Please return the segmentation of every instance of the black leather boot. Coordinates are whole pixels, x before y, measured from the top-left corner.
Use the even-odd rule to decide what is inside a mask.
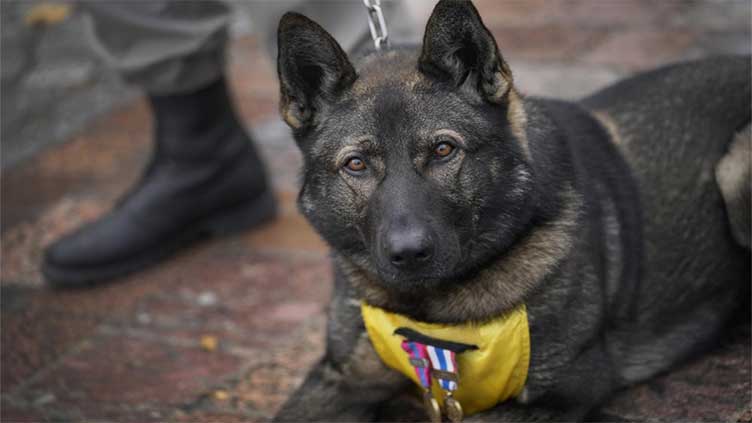
[[[142,269],[165,258],[179,249],[201,238],[229,233],[253,227],[273,217],[276,210],[276,204],[265,175],[264,167],[249,137],[235,114],[224,79],[194,93],[169,96],[151,96],[150,101],[155,117],[155,145],[153,157],[140,182],[124,196],[110,213],[57,241],[47,249],[42,267],[43,274],[52,286],[69,287],[102,282]]]

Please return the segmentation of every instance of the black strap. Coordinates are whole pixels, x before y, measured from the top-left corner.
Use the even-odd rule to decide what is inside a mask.
[[[401,327],[394,330],[394,335],[400,335],[405,337],[409,341],[413,341],[428,345],[445,349],[458,353],[464,352],[468,350],[476,350],[479,348],[475,345],[473,345],[456,342],[441,340],[427,336],[409,328]]]

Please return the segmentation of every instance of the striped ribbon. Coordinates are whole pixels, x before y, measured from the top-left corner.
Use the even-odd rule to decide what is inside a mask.
[[[439,370],[450,373],[457,373],[457,366],[455,357],[456,353],[453,351],[429,345],[426,346],[426,348],[433,368]],[[454,391],[457,389],[457,385],[456,381],[444,379],[438,377],[441,388],[447,391]]]
[[[410,357],[413,366],[422,386],[430,389],[431,383],[431,379],[429,355],[426,345],[420,343],[403,340],[401,346],[407,352]],[[419,363],[421,365],[415,365]]]
[[[402,342],[402,349],[408,353],[411,362],[422,386],[429,389],[431,385],[431,369],[440,370],[444,372],[455,374],[457,373],[456,355],[454,351],[430,345],[426,345],[419,342],[404,340]],[[457,390],[457,384],[455,380],[448,380],[437,376],[438,381],[441,388],[447,391],[453,391]]]

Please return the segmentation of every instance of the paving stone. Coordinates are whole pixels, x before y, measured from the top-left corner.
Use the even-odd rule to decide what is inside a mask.
[[[9,404],[7,401],[3,401],[0,405],[0,421],[11,423],[35,423],[44,420],[44,414],[41,412],[30,407],[27,407]]]
[[[618,80],[624,74],[605,66],[562,63],[545,63],[511,59],[509,64],[513,74],[516,87],[525,95],[534,96],[541,96],[576,100]]]
[[[11,392],[17,386],[41,370],[54,363],[72,348],[94,332],[98,320],[83,316],[74,316],[34,305],[38,301],[34,298],[38,291],[28,288],[4,286],[1,293],[3,304],[2,317],[0,321],[1,331],[0,336],[1,340],[0,344],[2,371],[1,376],[3,392]]]
[[[700,57],[707,56],[707,52],[713,52],[720,55],[726,54],[745,55],[752,53],[750,49],[750,33],[728,32],[706,32],[698,35],[697,45],[692,47],[689,54],[693,57]]]
[[[683,13],[679,13],[672,16],[672,20],[675,24],[692,28],[720,32],[740,32],[749,34],[750,30],[750,22],[752,19],[752,2],[741,0],[727,0],[722,3],[697,1],[685,2]]]
[[[164,267],[138,274],[126,280],[102,286],[92,290],[58,291],[31,288],[24,285],[4,284],[3,301],[22,305],[3,307],[2,321],[3,331],[3,386],[9,388],[55,360],[70,347],[91,333],[98,322],[136,320],[145,315],[169,329],[181,328],[179,336],[195,340],[204,334],[213,333],[239,344],[265,345],[273,342],[276,333],[295,326],[310,316],[321,312],[328,295],[331,278],[327,260],[322,256],[302,260],[258,259],[254,262],[243,259],[236,250],[215,242],[190,254],[177,257]],[[179,284],[182,298],[190,298],[191,292],[209,292],[219,286],[221,296],[230,302],[214,307],[197,307],[196,302],[172,300]],[[134,313],[129,310],[139,300],[145,297]],[[158,309],[173,307],[172,313],[152,311]],[[235,242],[241,248],[248,244]],[[251,241],[251,252],[256,249]]]
[[[255,98],[259,97],[277,99],[279,92],[276,70],[276,65],[266,52],[257,37],[249,36],[238,39],[231,46],[229,53],[231,66],[230,73],[235,95],[240,99]],[[270,103],[276,113],[277,101]],[[244,106],[246,102],[240,101]]]
[[[82,198],[77,200],[72,196],[61,200],[49,209],[42,212],[42,216],[32,221],[16,224],[3,234],[4,247],[0,253],[3,264],[3,270],[0,284],[5,285],[9,283],[40,287],[44,285],[40,269],[40,265],[45,247],[68,232],[106,212],[112,201],[107,199]],[[38,227],[46,227],[48,231],[39,231]]]
[[[674,15],[682,12],[684,6],[681,1],[668,1],[656,2],[649,0],[622,0],[600,1],[578,0],[580,1],[562,1],[570,7],[564,7],[560,20],[578,26],[597,27],[611,29],[623,27],[640,28],[661,27]]]
[[[482,0],[474,2],[487,27],[499,27],[503,28],[516,27],[533,27],[550,23],[561,19],[566,13],[572,2],[562,1],[551,2],[547,0],[520,0],[508,1],[501,3],[495,0]]]
[[[667,13],[671,11],[675,11],[681,7],[681,2],[656,2],[648,0],[619,0],[601,1],[579,0],[561,0],[553,2],[546,0],[516,0],[501,2],[494,0],[482,0],[474,2],[488,27],[517,28],[532,28],[554,23],[566,24],[573,28],[612,28],[621,26],[640,27],[648,27],[665,20]]]
[[[3,410],[3,422],[27,421],[34,422],[110,421],[125,422],[162,422],[168,420],[174,413],[173,408],[163,408],[149,404],[144,405],[112,404],[107,404],[84,402],[73,404],[64,404],[53,401],[46,404],[30,404],[22,406],[16,406],[13,412],[9,413],[7,421],[5,417],[5,410]]]
[[[201,412],[187,413],[182,412],[173,415],[170,420],[177,422],[193,423],[198,422],[212,422],[235,423],[251,423],[257,421],[265,421],[266,419],[254,418],[245,414],[233,414],[224,412],[202,411]]]
[[[648,30],[644,29],[637,30],[631,29],[620,31],[615,31],[589,53],[582,58],[585,62],[603,65],[609,65],[624,69],[634,70],[645,70],[665,63],[677,61],[683,58],[695,39],[696,34],[688,30],[676,29],[672,30],[652,29]]]
[[[276,116],[251,127],[251,132],[261,151],[267,171],[270,176],[276,191],[286,193],[298,193],[300,186],[300,174],[302,167],[302,156],[292,137],[290,128]]]
[[[102,336],[83,347],[79,353],[65,358],[55,369],[35,383],[24,393],[25,399],[30,400],[42,394],[52,393],[60,404],[83,404],[88,403],[109,407],[116,404],[139,405],[158,404],[164,407],[181,405],[201,392],[239,369],[241,363],[238,358],[218,351],[209,352],[196,348],[188,348],[124,336]]]
[[[145,104],[140,102],[116,112],[94,126],[91,131],[80,135],[67,144],[48,149],[29,164],[4,171],[0,186],[4,200],[0,208],[2,212],[2,231],[21,222],[32,222],[43,213],[48,212],[58,202],[68,197],[75,206],[83,199],[79,195],[97,200],[111,200],[135,181],[149,148],[150,120]],[[68,216],[59,223],[64,224],[71,220]],[[53,226],[52,231],[58,229]]]
[[[328,261],[325,257],[272,257],[253,254],[243,257],[234,255],[222,256],[205,254],[187,259],[179,272],[169,268],[163,271],[181,282],[177,284],[166,284],[160,289],[146,296],[127,314],[109,320],[108,324],[120,330],[136,329],[175,339],[197,342],[203,336],[215,336],[222,350],[236,346],[263,351],[278,344],[280,339],[310,319],[322,316],[330,294],[332,277]]]
[[[574,28],[561,24],[547,24],[543,26],[515,28],[507,28],[495,26],[489,28],[495,37],[501,53],[505,58],[530,60],[567,61],[575,60],[585,52],[589,51],[594,45],[606,36],[607,32],[599,29]]]
[[[325,347],[324,343],[325,321],[324,315],[309,319],[306,323],[286,337],[280,337],[279,341],[284,347],[276,350],[274,354],[266,355],[257,365],[252,367],[242,375],[239,379],[231,381],[221,387],[228,392],[230,400],[226,401],[213,400],[213,406],[235,411],[247,413],[252,410],[267,419],[273,416],[292,392],[301,384],[308,371],[321,357]]]
[[[248,233],[244,237],[244,242],[248,242],[249,248],[261,250],[279,250],[298,251],[318,253],[326,253],[329,249],[320,237],[298,211],[295,202],[296,194],[289,192],[282,192],[279,196],[281,206],[279,216],[268,225]]]

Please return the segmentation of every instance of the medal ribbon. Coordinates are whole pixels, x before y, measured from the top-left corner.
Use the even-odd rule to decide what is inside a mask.
[[[421,342],[403,340],[401,345],[403,350],[408,354],[410,362],[414,369],[423,388],[430,388],[431,384],[431,370],[435,369],[443,372],[447,374],[457,375],[456,353],[450,350],[420,343]],[[447,391],[455,391],[458,387],[456,378],[452,379],[442,378],[441,375],[437,375],[440,387]]]
[[[463,415],[462,406],[451,394],[458,389],[459,374],[455,354],[478,348],[474,345],[462,344],[428,337],[408,328],[398,328],[394,333],[405,337],[401,344],[402,349],[408,354],[410,364],[414,369],[419,380],[424,389],[424,402],[432,422],[441,423],[441,411],[438,403],[431,393],[432,376],[436,378],[439,386],[446,394],[444,401],[448,418],[454,423],[462,422]]]
[[[403,350],[407,352],[410,358],[410,362],[413,366],[422,386],[425,388],[430,389],[431,385],[431,372],[430,374],[431,367],[429,359],[429,354],[426,345],[416,342],[403,340],[401,345]]]
[[[426,348],[433,368],[450,374],[457,374],[456,353],[450,350],[429,345]],[[441,388],[447,391],[455,391],[457,388],[457,384],[456,380],[445,379],[437,376]]]

